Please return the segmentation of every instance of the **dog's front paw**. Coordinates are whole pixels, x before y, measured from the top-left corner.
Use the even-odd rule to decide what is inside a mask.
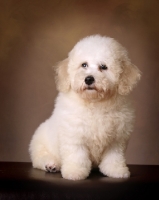
[[[100,167],[100,171],[105,175],[109,177],[116,178],[126,178],[130,177],[130,173],[128,168],[127,166],[123,166],[111,165],[108,164],[107,166]]]
[[[74,166],[69,166],[65,167],[62,167],[61,171],[63,179],[64,178],[70,180],[75,180],[73,181],[78,180],[82,180],[87,178],[89,174],[90,170],[86,168],[82,168],[79,166],[80,167]]]

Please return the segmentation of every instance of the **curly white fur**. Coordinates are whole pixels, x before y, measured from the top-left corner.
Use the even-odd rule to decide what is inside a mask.
[[[136,84],[140,78],[140,72],[137,67],[133,65],[128,57],[127,52],[118,42],[111,38],[98,35],[94,35],[85,38],[78,42],[69,54],[67,59],[59,63],[56,67],[56,81],[59,92],[58,96],[56,100],[55,108],[51,117],[39,126],[32,138],[29,149],[33,167],[52,172],[61,171],[63,177],[67,179],[76,180],[85,179],[89,174],[92,167],[99,166],[100,171],[105,175],[116,178],[125,178],[131,175],[126,165],[124,156],[128,140],[133,128],[134,113],[127,100],[127,96]],[[85,82],[87,77],[94,77],[89,83]]]

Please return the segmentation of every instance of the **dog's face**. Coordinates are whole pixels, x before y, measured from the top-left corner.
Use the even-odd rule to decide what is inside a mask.
[[[87,37],[77,43],[70,53],[67,59],[59,63],[57,67],[57,86],[59,91],[66,92],[72,90],[81,96],[81,98],[89,100],[98,100],[111,98],[115,94],[125,95],[129,93],[140,78],[140,73],[136,66],[133,65],[128,58],[126,50],[117,42],[114,39],[106,37],[102,37],[98,35],[93,36]]]

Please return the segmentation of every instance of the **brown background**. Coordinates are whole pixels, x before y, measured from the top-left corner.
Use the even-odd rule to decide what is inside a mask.
[[[115,38],[128,49],[132,62],[139,67],[143,74],[142,79],[137,87],[131,95],[133,100],[137,115],[135,129],[132,135],[127,151],[127,162],[130,164],[159,164],[159,21],[159,1],[155,0],[78,0],[69,0],[65,1],[57,0],[0,0],[0,160],[5,161],[29,161],[28,149],[28,145],[32,135],[39,124],[50,116],[53,108],[56,92],[52,67],[57,62],[65,58],[67,54],[78,40],[88,35],[97,33]]]

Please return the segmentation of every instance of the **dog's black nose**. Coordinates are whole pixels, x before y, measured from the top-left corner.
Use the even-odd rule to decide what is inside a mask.
[[[85,78],[85,82],[87,85],[91,85],[95,80],[93,76],[88,76]]]

